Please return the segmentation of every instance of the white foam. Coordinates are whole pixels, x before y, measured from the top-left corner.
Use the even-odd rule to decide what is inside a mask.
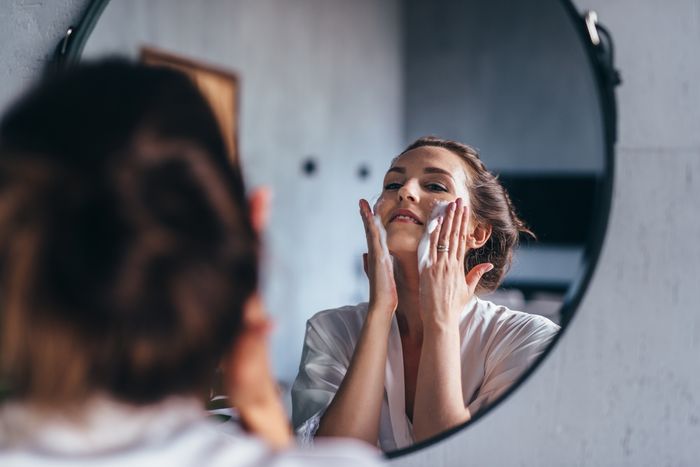
[[[374,215],[372,220],[377,229],[379,233],[379,237],[381,248],[381,261],[391,261],[391,257],[388,249],[387,240],[387,235],[386,230],[382,223],[379,215]]]
[[[437,201],[426,223],[426,228],[422,237],[419,243],[417,251],[419,273],[431,265],[430,256],[430,236],[437,227],[439,222],[439,218],[444,216],[446,209],[449,204],[447,201]]]

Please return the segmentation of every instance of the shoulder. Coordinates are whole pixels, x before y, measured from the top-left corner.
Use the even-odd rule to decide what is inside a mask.
[[[540,353],[547,346],[560,330],[559,326],[547,318],[542,316],[510,309],[504,306],[495,304],[486,300],[478,299],[468,318],[468,325],[471,330],[470,334],[481,336],[483,348],[492,356],[514,352],[520,349],[527,349],[535,353]]]
[[[367,314],[368,307],[368,303],[361,303],[356,305],[350,305],[337,308],[329,309],[318,312],[311,317],[307,322],[307,327],[319,329],[347,328],[360,330]]]
[[[342,353],[351,355],[360,333],[367,314],[368,303],[361,303],[353,306],[345,306],[321,311],[312,316],[306,323],[305,347],[333,349],[333,353]]]
[[[495,303],[477,298],[476,303],[472,311],[472,315],[471,319],[480,325],[495,331],[505,332],[528,331],[538,331],[555,334],[560,330],[560,327],[549,319],[543,316],[510,309],[504,306],[495,304]]]
[[[273,452],[258,439],[241,433],[230,437],[226,435],[228,442],[218,450],[213,450],[213,456],[199,465],[229,465],[233,466],[264,465],[280,467],[304,465],[306,467],[325,466],[331,464],[336,467],[349,466],[377,466],[382,465],[380,453],[374,448],[362,442],[351,440],[340,440],[316,441],[313,447],[294,447],[280,451]]]

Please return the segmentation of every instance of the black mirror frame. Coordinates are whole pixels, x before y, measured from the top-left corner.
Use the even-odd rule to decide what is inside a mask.
[[[600,180],[594,205],[598,215],[589,230],[589,239],[584,252],[581,273],[569,288],[560,312],[564,318],[561,330],[553,340],[547,349],[515,383],[490,406],[465,423],[445,431],[429,439],[405,448],[386,453],[387,458],[392,459],[414,452],[437,443],[450,436],[475,423],[491,411],[518,389],[525,380],[530,377],[552,350],[564,334],[589,285],[599,259],[607,229],[613,193],[614,168],[614,152],[617,139],[617,107],[615,89],[621,82],[620,76],[614,65],[614,48],[612,38],[606,28],[597,23],[597,14],[591,11],[580,14],[576,9],[571,0],[560,0],[568,15],[583,45],[597,85],[597,97],[601,111],[605,152],[605,170]],[[68,28],[64,37],[59,40],[53,56],[52,67],[59,70],[79,62],[86,42],[105,8],[110,0],[90,0],[78,26]]]

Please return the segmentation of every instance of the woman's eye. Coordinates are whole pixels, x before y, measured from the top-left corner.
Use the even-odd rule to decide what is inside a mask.
[[[398,190],[401,186],[401,184],[399,183],[393,182],[395,183],[389,183],[384,186],[384,189],[387,190]]]
[[[447,192],[448,190],[446,187],[440,184],[436,183],[431,183],[426,185],[426,188],[431,191],[440,192]]]

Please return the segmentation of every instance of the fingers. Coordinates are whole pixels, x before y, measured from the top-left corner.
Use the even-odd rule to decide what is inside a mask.
[[[462,209],[462,214],[459,231],[457,238],[456,259],[463,263],[467,252],[467,240],[469,232],[469,224],[470,212],[469,208],[468,203],[464,203]]]
[[[448,249],[454,246],[451,242],[452,227],[455,215],[456,207],[456,202],[451,202],[448,206],[443,219],[442,223],[437,230],[439,230],[439,236],[437,244],[435,244],[436,249],[448,248]],[[437,257],[445,256],[449,255],[449,251],[437,251]]]
[[[450,249],[449,254],[453,259],[457,259],[460,245],[460,236],[464,210],[464,204],[462,198],[458,198],[454,204],[454,216],[451,230],[449,234],[449,239]]]
[[[372,231],[375,227],[372,221],[372,213],[369,204],[365,199],[360,199],[359,204],[360,212],[362,219],[368,243],[368,247],[371,248],[372,238]]]
[[[430,246],[429,251],[429,255],[430,259],[429,264],[435,264],[437,260],[438,255],[443,253],[438,253],[437,248],[438,243],[441,232],[441,228],[443,223],[443,216],[439,216],[437,219],[437,225],[429,235],[429,244]]]
[[[372,257],[376,257],[381,251],[381,242],[380,235],[374,221],[372,211],[369,204],[364,198],[359,201],[360,212],[365,230],[368,247],[368,252]]]
[[[479,282],[484,274],[490,271],[494,268],[494,265],[490,263],[482,263],[475,266],[467,273],[466,278],[467,285],[469,289],[470,293],[474,293],[476,289]]]
[[[365,199],[360,199],[359,204],[360,213],[362,218],[364,227],[367,234],[371,223],[371,218],[370,220],[372,214],[370,209],[369,204]]]

